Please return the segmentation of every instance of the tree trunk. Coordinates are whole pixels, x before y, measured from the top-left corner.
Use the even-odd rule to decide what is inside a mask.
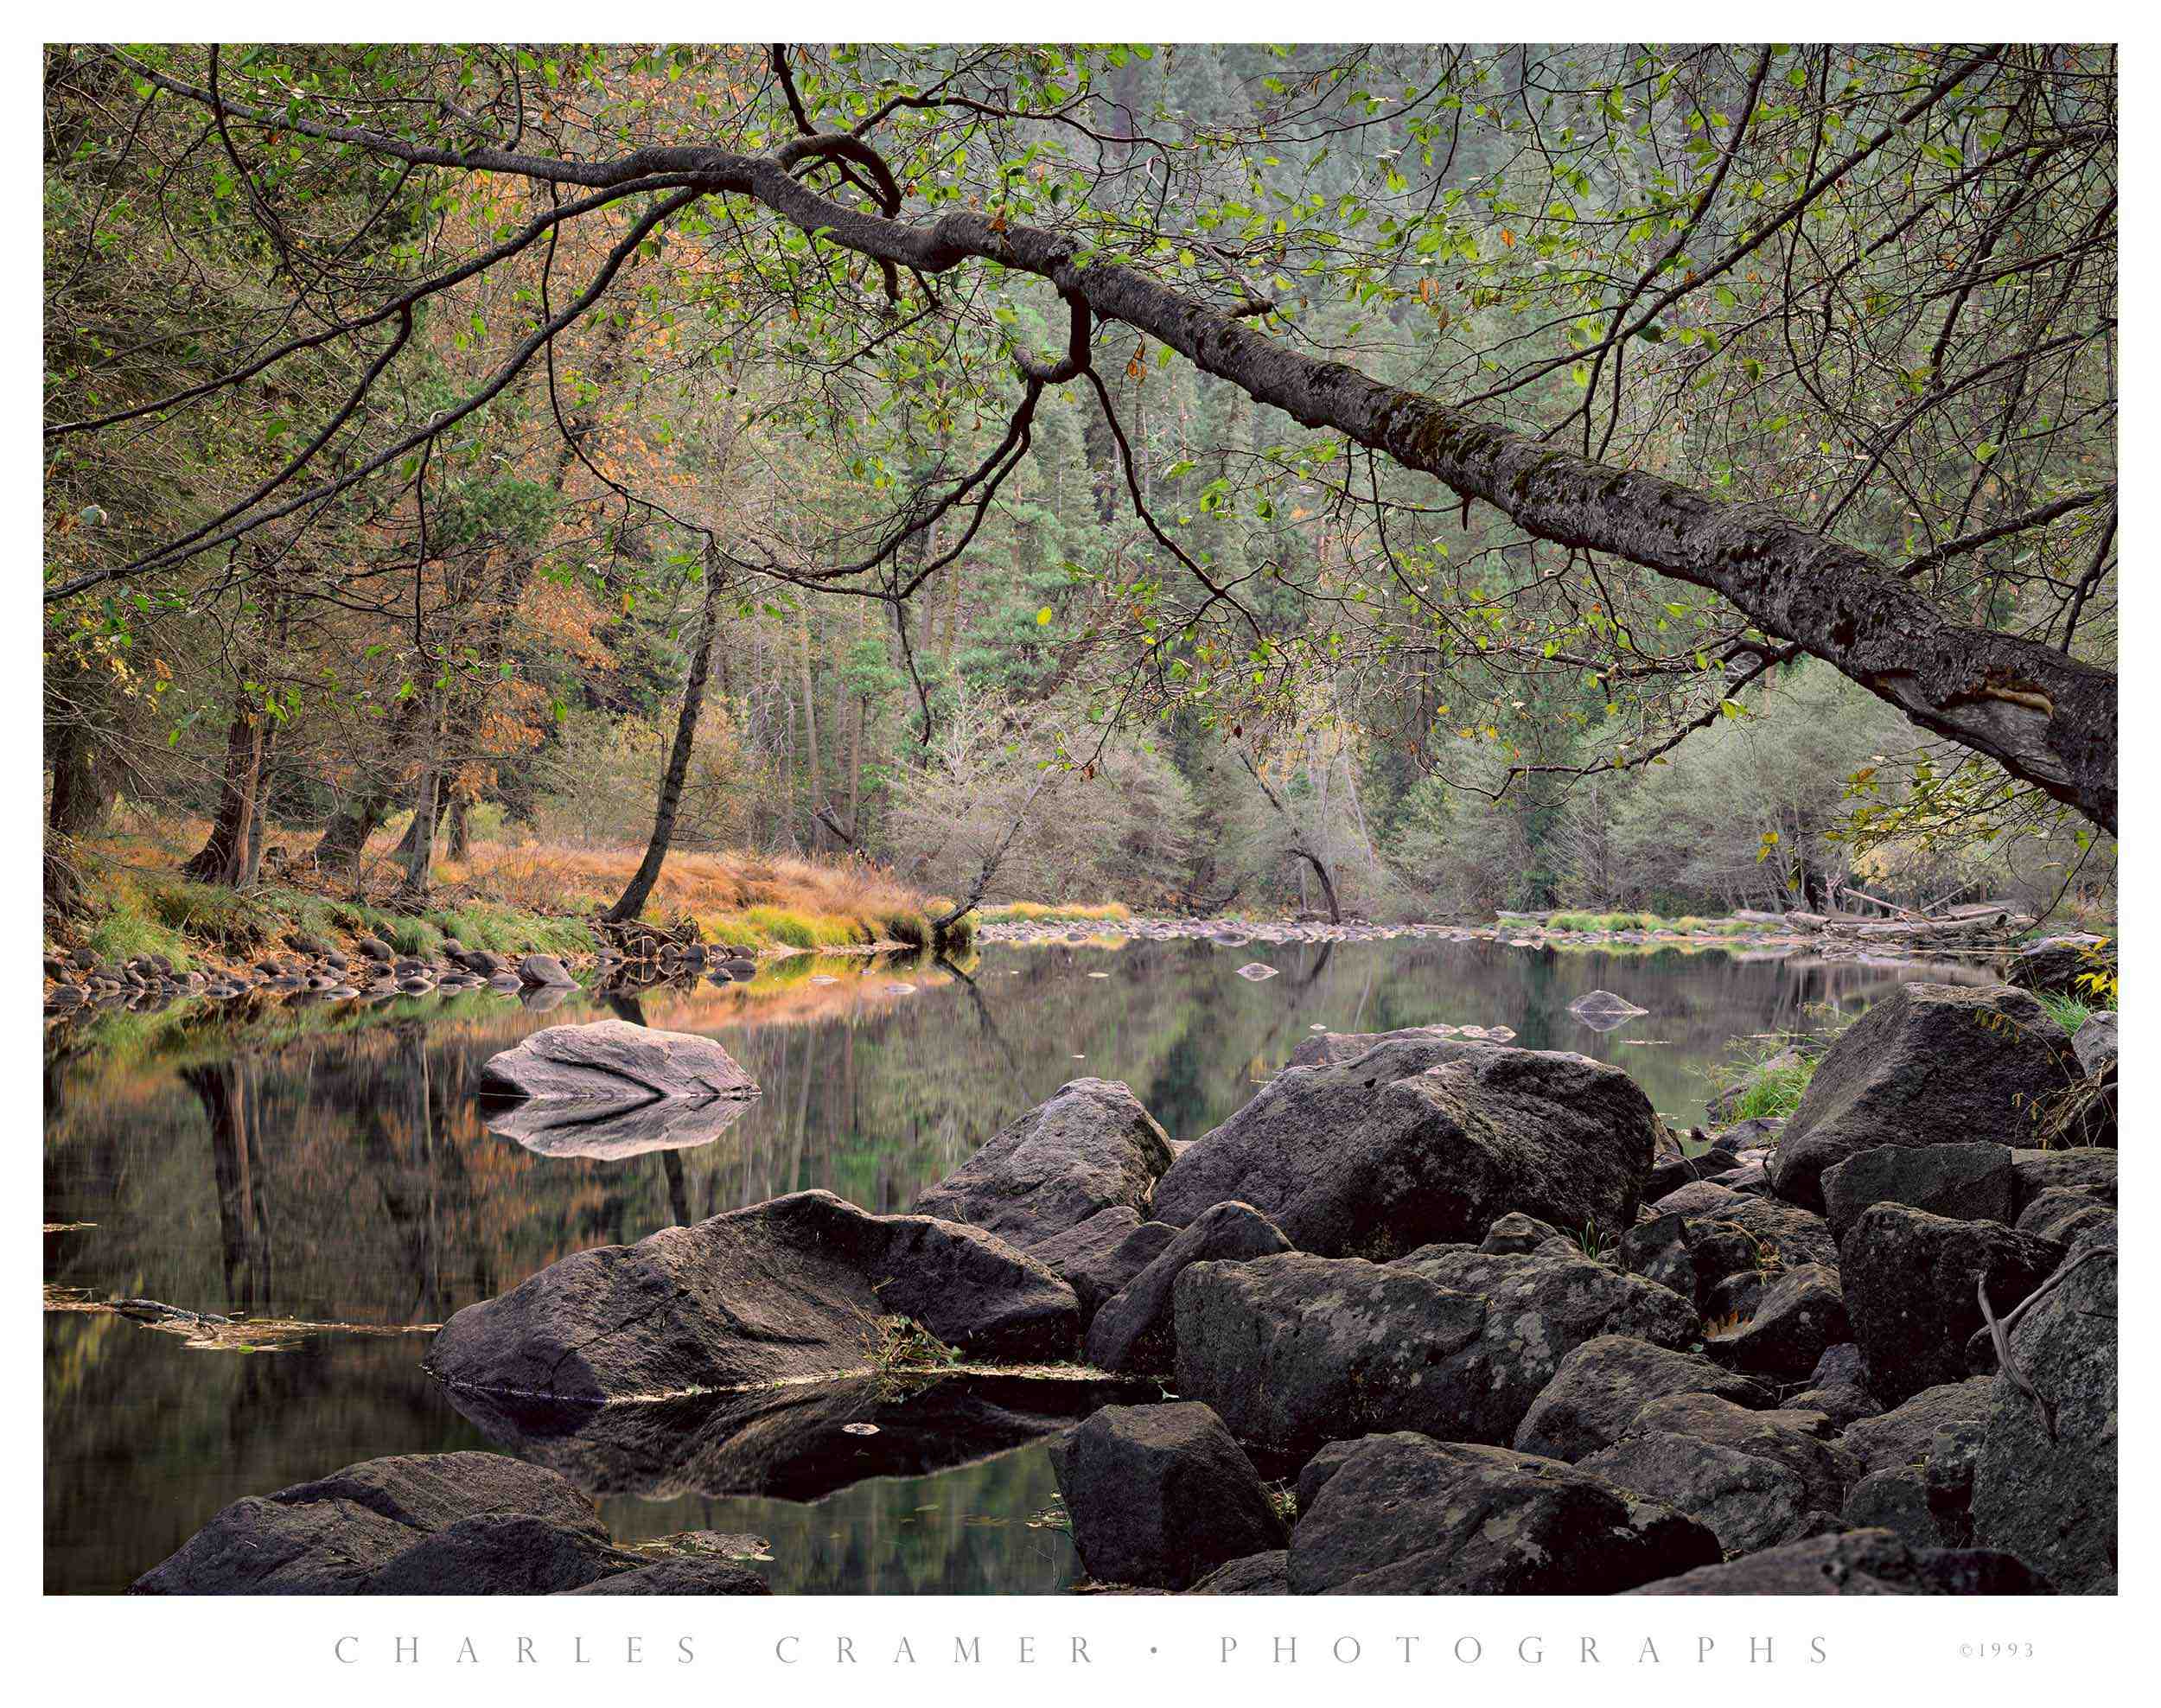
[[[182,867],[182,875],[196,881],[236,888],[247,879],[249,851],[258,806],[261,769],[265,748],[265,714],[259,705],[244,698],[237,701],[229,727],[224,781],[211,832],[203,848]]]
[[[48,760],[53,774],[48,824],[54,832],[65,836],[94,835],[104,828],[118,789],[117,771],[109,758],[101,762],[99,745],[78,711],[48,727]]]
[[[675,733],[657,802],[654,826],[645,855],[622,895],[603,917],[615,921],[635,918],[642,912],[658,880],[673,839],[685,782],[695,745],[697,728],[704,706],[711,662],[718,634],[722,578],[717,553],[707,553],[704,595]]]
[[[815,852],[821,840],[819,810],[826,805],[812,664],[807,603],[798,600],[799,628],[798,634],[800,685],[805,719],[810,805],[807,846]]]

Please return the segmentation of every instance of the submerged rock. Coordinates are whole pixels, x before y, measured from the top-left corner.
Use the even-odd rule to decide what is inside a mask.
[[[1050,1459],[1072,1523],[1074,1545],[1088,1577],[1103,1583],[1185,1590],[1227,1563],[1282,1546],[1286,1529],[1252,1463],[1214,1413],[1205,1404],[1176,1404],[1106,1407],[1052,1446]]]
[[[1707,1530],[1655,1501],[1627,1494],[1601,1479],[1560,1463],[1500,1447],[1437,1441],[1419,1434],[1397,1431],[1339,1444],[1328,1475],[1310,1494],[1301,1482],[1301,1518],[1291,1536],[1286,1570],[1291,1590],[1299,1594],[1607,1594],[1717,1561],[1719,1545]]]
[[[1643,1093],[1624,1073],[1580,1056],[1428,1037],[1391,1036],[1352,1060],[1284,1070],[1251,1102],[1183,1152],[1156,1186],[1155,1217],[1183,1226],[1218,1202],[1244,1201],[1272,1218],[1297,1248],[1324,1254],[1390,1258],[1432,1241],[1479,1240],[1499,1216],[1515,1209],[1567,1230],[1629,1227],[1655,1148],[1660,1125]]]
[[[807,1191],[653,1235],[634,1246],[602,1247],[557,1261],[507,1294],[459,1310],[434,1338],[425,1367],[453,1385],[550,1398],[605,1402],[858,1371],[871,1363],[877,1319],[905,1316],[942,1342],[986,1359],[1034,1360],[1068,1356],[1077,1341],[1080,1308],[1072,1290],[1039,1264],[981,1229],[922,1216],[874,1216],[823,1191]]]
[[[1600,1032],[1613,1030],[1629,1019],[1647,1014],[1649,1010],[1634,1004],[1610,991],[1595,989],[1567,1004],[1568,1009],[1580,1022]]]
[[[984,1227],[1023,1249],[1069,1232],[1104,1210],[1121,1207],[1145,1214],[1157,1179],[1173,1162],[1165,1134],[1125,1084],[1092,1078],[1076,1080],[1002,1130],[953,1175],[917,1198],[915,1213]]]

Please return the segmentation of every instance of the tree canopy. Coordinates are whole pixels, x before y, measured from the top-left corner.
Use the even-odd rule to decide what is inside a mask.
[[[1024,709],[1085,689],[1084,719],[1012,713],[1050,763],[1110,765],[1109,728],[1216,744],[1291,823],[1280,766],[1362,743],[1364,762],[1502,800],[1618,768],[1654,767],[1816,659],[1909,719],[1915,741],[1844,791],[1862,824],[2115,823],[2115,52],[2108,47],[100,47],[48,54],[48,726],[113,740],[113,697],[163,692],[113,668],[153,629],[217,637],[250,742],[306,698],[367,708],[391,732],[340,795],[446,799],[439,779],[545,739],[529,641],[536,592],[560,590],[551,644],[564,666],[660,639],[701,671],[730,619],[774,621],[810,600],[861,701],[898,693],[928,755],[962,659],[943,600],[991,599],[1006,611],[995,689]],[[678,746],[686,761],[707,688],[697,671]]]

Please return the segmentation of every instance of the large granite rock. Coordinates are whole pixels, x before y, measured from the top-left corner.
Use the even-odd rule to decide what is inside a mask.
[[[1105,1302],[1124,1290],[1182,1231],[1166,1223],[1144,1220],[1137,1210],[1122,1205],[1102,1210],[1070,1230],[1029,1246],[1028,1254],[1072,1285],[1080,1302],[1084,1327]]]
[[[1934,1385],[1958,1380],[1969,1373],[1965,1342],[1984,1323],[1976,1288],[1985,1282],[1991,1307],[2000,1318],[2045,1280],[2062,1252],[2060,1246],[1988,1221],[1955,1221],[1900,1205],[1879,1203],[1860,1214],[1842,1245],[1841,1281],[1854,1340],[1865,1352],[1878,1396],[1895,1403]]]
[[[1074,1081],[1002,1130],[953,1174],[921,1195],[915,1205],[915,1213],[983,1227],[1024,1249],[1073,1230],[1101,1211],[1121,1206],[1145,1215],[1157,1180],[1172,1163],[1167,1137],[1125,1084],[1086,1077]]]
[[[540,1398],[608,1401],[838,1374],[869,1365],[874,1323],[883,1316],[905,1316],[941,1341],[984,1359],[1036,1360],[1068,1356],[1078,1341],[1079,1306],[1072,1290],[1038,1264],[983,1230],[922,1216],[874,1216],[823,1191],[808,1191],[653,1235],[635,1246],[602,1247],[557,1261],[506,1295],[459,1310],[434,1338],[425,1367],[451,1384]]]
[[[244,1498],[220,1510],[175,1554],[136,1581],[132,1593],[169,1595],[268,1595],[534,1592],[539,1589],[566,1589],[645,1562],[613,1551],[591,1501],[564,1477],[497,1454],[460,1452],[396,1456],[366,1462],[265,1496]],[[527,1579],[516,1590],[504,1585],[520,1571]]]
[[[2107,940],[2090,935],[2063,935],[2027,944],[2012,960],[2005,973],[2009,983],[2024,990],[2061,996],[2087,997],[2091,990],[2079,982],[2087,974],[2095,972],[2112,974],[2117,972],[2117,957]]]
[[[1388,1259],[1435,1240],[1478,1240],[1500,1215],[1516,1209],[1571,1232],[1629,1227],[1661,1128],[1646,1097],[1622,1072],[1580,1056],[1417,1036],[1388,1036],[1351,1060],[1283,1071],[1250,1103],[1184,1151],[1156,1188],[1157,1219],[1183,1225],[1218,1202],[1244,1201],[1272,1217],[1297,1248],[1326,1255]]]
[[[1278,1596],[1291,1594],[1287,1571],[1288,1549],[1277,1549],[1227,1563],[1194,1584],[1189,1593],[1195,1595],[1228,1596]]]
[[[1977,1542],[2011,1551],[2066,1593],[2108,1594],[2117,1590],[2119,1514],[2119,1274],[2114,1244],[2096,1239],[2075,1244],[2058,1283],[2013,1327],[2009,1337],[2013,1360],[2045,1404],[2045,1409],[2002,1373],[1989,1385],[1990,1403],[1981,1448],[1972,1472],[1972,1518]]]
[[[1715,1350],[1720,1361],[1741,1370],[1790,1381],[1809,1375],[1829,1348],[1850,1340],[1850,1329],[1838,1270],[1822,1265],[1805,1263],[1775,1275],[1765,1287],[1750,1318],[1731,1335],[1722,1337]]]
[[[1637,1412],[1650,1399],[1694,1391],[1715,1394],[1744,1406],[1763,1408],[1775,1404],[1772,1393],[1752,1379],[1730,1372],[1707,1359],[1623,1335],[1604,1335],[1583,1342],[1566,1355],[1527,1412],[1513,1439],[1515,1450],[1573,1463],[1619,1440]]]
[[[1709,1528],[1727,1553],[1752,1552],[1813,1533],[1814,1510],[1801,1477],[1775,1461],[1728,1446],[1655,1430],[1644,1430],[1581,1459],[1578,1468],[1636,1494],[1661,1501]]]
[[[1986,1419],[1992,1405],[1992,1382],[1986,1376],[1940,1385],[1923,1390],[1890,1410],[1848,1425],[1840,1437],[1842,1445],[1858,1457],[1866,1473],[1923,1463],[1940,1432]]]
[[[1175,1286],[1177,1393],[1211,1404],[1240,1437],[1282,1451],[1309,1450],[1332,1438],[1412,1429],[1444,1440],[1506,1444],[1571,1350],[1602,1335],[1626,1335],[1673,1349],[1687,1346],[1698,1333],[1694,1311],[1668,1291],[1583,1259],[1440,1248],[1389,1265],[1295,1253],[1240,1263],[1195,1263]]]
[[[1051,1446],[1051,1459],[1083,1567],[1096,1582],[1184,1590],[1228,1563],[1283,1546],[1286,1529],[1251,1462],[1212,1410],[1203,1404],[1106,1406]]]
[[[1842,1240],[1863,1212],[1878,1202],[1902,1204],[1954,1220],[2011,1222],[2015,1218],[2016,1179],[2012,1150],[1999,1143],[1946,1143],[1921,1147],[1881,1146],[1855,1153],[1824,1172],[1821,1180],[1826,1219],[1835,1237]]]
[[[764,1581],[752,1568],[724,1559],[686,1558],[663,1560],[614,1574],[564,1593],[579,1596],[686,1596],[765,1595],[771,1593]]]
[[[1981,1550],[1913,1550],[1890,1530],[1853,1530],[1801,1539],[1728,1563],[1702,1567],[1632,1591],[1645,1596],[1739,1596],[2007,1595],[2047,1593],[2049,1590],[2010,1554]]]
[[[1806,1510],[1835,1513],[1865,1470],[1858,1456],[1842,1443],[1827,1417],[1787,1408],[1750,1409],[1713,1394],[1698,1392],[1670,1395],[1646,1402],[1627,1425],[1622,1440],[1654,1433],[1681,1437],[1762,1458],[1790,1471],[1801,1483]]]
[[[1826,1052],[1773,1156],[1770,1177],[1779,1196],[1812,1208],[1822,1208],[1824,1172],[1865,1150],[1980,1141],[2017,1145],[2033,1130],[2037,1103],[2076,1078],[2076,1063],[2061,1029],[2032,996],[2006,986],[1970,987],[1918,983],[1902,985],[1868,1010]]]
[[[1232,1202],[1212,1207],[1184,1229],[1127,1286],[1099,1310],[1083,1343],[1087,1361],[1099,1369],[1117,1373],[1169,1373],[1176,1365],[1176,1336],[1173,1292],[1177,1278],[1194,1262],[1238,1261],[1290,1252],[1291,1245],[1271,1220],[1246,1204]]]
[[[757,1096],[760,1089],[720,1044],[704,1036],[653,1029],[617,1019],[545,1028],[491,1058],[482,1070],[480,1090],[500,1096],[571,1099],[633,1105],[663,1097],[693,1103]]]
[[[1370,1436],[1344,1446],[1306,1506],[1301,1482],[1301,1516],[1291,1539],[1286,1574],[1294,1594],[1608,1594],[1717,1561],[1719,1545],[1709,1532],[1657,1501],[1625,1494],[1597,1477],[1556,1461],[1495,1446],[1441,1442],[1409,1431]]]

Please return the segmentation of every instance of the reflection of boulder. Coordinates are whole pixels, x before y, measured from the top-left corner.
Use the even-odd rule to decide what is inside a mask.
[[[1596,990],[1577,998],[1567,1005],[1570,1012],[1584,1023],[1602,1033],[1614,1029],[1629,1019],[1646,1014],[1648,1010],[1635,1005],[1610,991]]]
[[[543,1156],[617,1160],[653,1150],[685,1149],[709,1144],[734,1125],[750,1106],[743,1099],[693,1103],[674,1099],[656,1099],[636,1104],[613,1104],[588,1099],[537,1099],[488,1112],[488,1130]]]
[[[495,1444],[565,1477],[591,1495],[632,1494],[658,1500],[749,1494],[810,1502],[870,1477],[922,1475],[985,1459],[1065,1428],[1103,1405],[1133,1396],[1132,1387],[1109,1383],[1013,1378],[945,1380],[904,1396],[872,1377],[627,1405],[564,1405],[453,1388],[452,1404]],[[847,1426],[873,1424],[875,1432],[859,1434]]]

